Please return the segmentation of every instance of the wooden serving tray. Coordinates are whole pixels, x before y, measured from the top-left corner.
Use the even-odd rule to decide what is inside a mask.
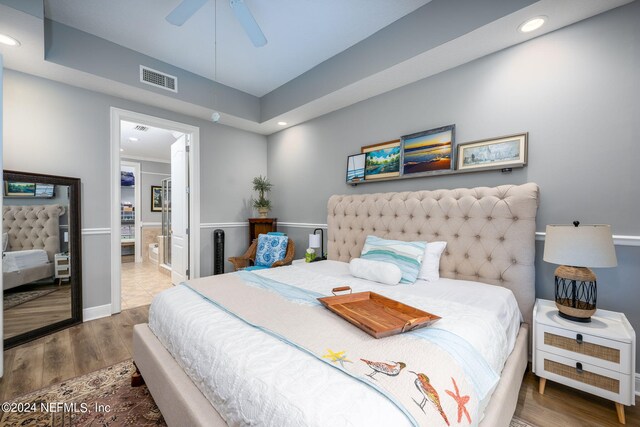
[[[376,338],[381,338],[394,335],[427,326],[437,321],[440,317],[372,292],[365,292],[351,293],[344,295],[336,295],[336,292],[351,291],[351,287],[339,287],[332,290],[335,296],[318,298],[321,303],[330,310],[354,325]]]

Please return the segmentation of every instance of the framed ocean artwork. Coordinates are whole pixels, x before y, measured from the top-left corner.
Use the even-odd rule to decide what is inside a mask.
[[[519,134],[471,142],[458,145],[458,170],[506,169],[517,167],[523,167],[527,162],[528,138],[528,133]]]
[[[402,142],[403,165],[402,172],[403,175],[417,174],[436,174],[441,171],[453,170],[455,165],[453,148],[455,135],[455,124],[441,127],[404,136],[401,138]]]
[[[353,184],[364,181],[365,177],[365,162],[366,154],[357,154],[348,156],[346,183]]]
[[[372,180],[385,178],[398,177],[400,174],[401,140],[394,140],[386,142],[367,146],[361,148],[361,152],[366,155],[365,160],[365,180]]]

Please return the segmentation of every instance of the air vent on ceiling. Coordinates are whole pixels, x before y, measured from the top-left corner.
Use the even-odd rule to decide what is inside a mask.
[[[169,75],[147,67],[140,65],[140,81],[147,84],[174,92],[177,92],[177,77]]]
[[[134,129],[137,131],[145,132],[149,130],[149,128],[145,126],[141,125],[136,125]]]

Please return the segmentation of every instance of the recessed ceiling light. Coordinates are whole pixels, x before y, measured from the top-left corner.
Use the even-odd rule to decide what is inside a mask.
[[[286,126],[287,124],[287,122],[281,121],[277,123],[278,125],[282,126]]]
[[[129,137],[128,140],[134,142],[139,141],[139,139],[135,137]]]
[[[10,46],[14,46],[15,47],[20,46],[20,42],[16,39],[7,35],[3,34],[0,33],[0,43]]]
[[[120,148],[120,152],[123,152],[125,150],[122,148]]]
[[[531,32],[536,30],[543,26],[547,19],[547,16],[538,16],[528,20],[521,24],[518,28],[519,31],[525,33]]]

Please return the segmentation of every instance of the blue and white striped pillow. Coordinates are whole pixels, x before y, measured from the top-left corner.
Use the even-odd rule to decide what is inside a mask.
[[[403,274],[400,283],[413,283],[417,280],[426,247],[426,242],[409,242],[383,239],[375,236],[369,235],[366,240],[361,253],[361,258],[392,263],[398,266]]]

